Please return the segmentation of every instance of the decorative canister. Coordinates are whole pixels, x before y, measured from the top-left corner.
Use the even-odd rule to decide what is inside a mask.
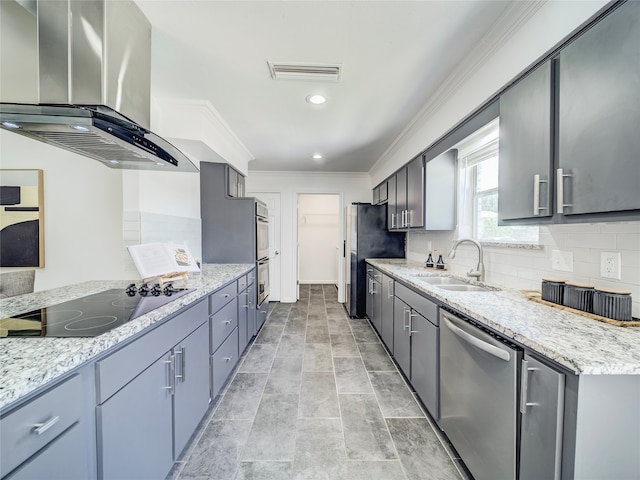
[[[563,304],[568,307],[588,312],[593,314],[593,306],[594,286],[592,285],[570,282],[566,282],[564,290]]]
[[[547,301],[558,304],[563,304],[563,299],[565,284],[565,280],[561,279],[549,278],[542,278],[541,294],[541,298]]]
[[[593,304],[593,313],[606,317],[622,321],[632,321],[632,302],[631,293],[627,291],[623,291],[599,288],[594,291]]]

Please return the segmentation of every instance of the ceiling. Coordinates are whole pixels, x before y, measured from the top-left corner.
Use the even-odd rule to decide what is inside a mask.
[[[438,89],[462,63],[473,61],[471,55],[486,38],[486,34],[508,9],[510,2],[493,0],[453,1],[302,1],[136,0],[153,26],[152,79],[152,97],[208,101],[251,155],[250,170],[368,172],[399,137]],[[267,62],[337,64],[341,66],[340,82],[272,79]],[[324,105],[310,105],[304,98],[313,93],[321,93],[328,99]],[[324,156],[320,161],[311,158],[316,152]]]

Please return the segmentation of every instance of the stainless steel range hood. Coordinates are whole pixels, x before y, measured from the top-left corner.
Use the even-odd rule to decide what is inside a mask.
[[[196,168],[187,157],[167,141],[149,131],[150,115],[150,77],[151,25],[132,0],[47,0],[37,2],[38,85],[39,97],[35,104],[17,103],[0,103],[0,124],[1,128],[98,160],[110,168],[148,170],[198,172]]]

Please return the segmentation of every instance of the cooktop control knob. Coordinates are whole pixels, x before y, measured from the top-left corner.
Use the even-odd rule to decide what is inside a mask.
[[[128,285],[128,286],[125,290],[126,294],[131,297],[136,295],[137,291],[136,287],[134,283],[132,283]]]

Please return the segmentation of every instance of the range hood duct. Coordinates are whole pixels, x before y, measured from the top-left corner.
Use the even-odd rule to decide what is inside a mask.
[[[2,128],[98,160],[110,168],[148,170],[197,172],[198,170],[182,152],[165,140],[149,131],[150,115],[151,24],[132,0],[42,0],[37,2],[37,17],[39,88],[38,104],[0,103],[0,124]]]

